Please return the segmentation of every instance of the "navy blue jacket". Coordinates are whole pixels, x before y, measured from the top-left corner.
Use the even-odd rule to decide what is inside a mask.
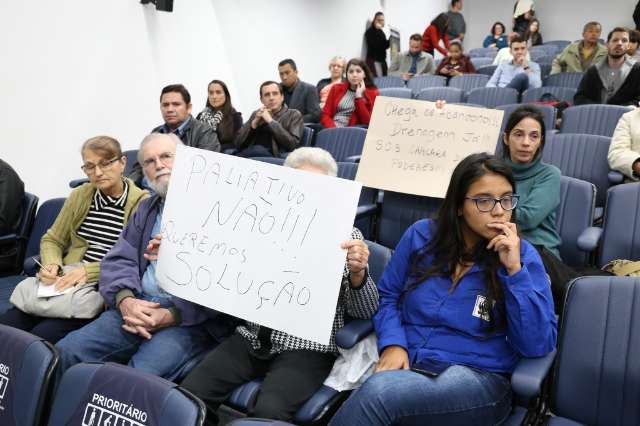
[[[557,327],[552,296],[547,275],[537,251],[526,240],[521,240],[521,255],[522,269],[510,277],[504,268],[499,269],[499,280],[503,282],[506,328],[489,333],[487,329],[487,322],[478,315],[477,304],[486,292],[483,268],[476,264],[461,278],[454,291],[450,292],[452,281],[450,276],[431,277],[405,296],[399,304],[400,295],[407,286],[412,259],[412,255],[424,248],[431,238],[436,223],[428,220],[421,220],[412,225],[404,234],[383,274],[378,286],[380,305],[374,321],[380,352],[389,345],[397,345],[407,349],[410,364],[464,365],[496,373],[511,373],[520,357],[540,357],[552,351],[556,345]],[[429,255],[421,266],[426,266],[432,261]]]

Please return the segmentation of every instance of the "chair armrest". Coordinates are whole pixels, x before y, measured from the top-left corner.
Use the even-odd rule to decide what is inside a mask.
[[[8,234],[0,236],[0,246],[3,245],[12,244],[14,243],[21,238],[21,237],[14,233],[10,234]]]
[[[604,229],[597,227],[588,227],[581,233],[577,240],[577,245],[579,249],[586,252],[590,252],[594,251],[597,247],[601,236]]]
[[[623,183],[624,179],[624,175],[618,171],[612,170],[608,172],[608,177],[609,183],[613,185]]]
[[[80,186],[81,185],[89,182],[89,179],[85,178],[80,178],[82,179],[75,179],[70,181],[69,183],[69,187],[71,188],[75,188]]]
[[[556,349],[543,357],[535,358],[524,358],[519,361],[511,377],[511,385],[513,390],[516,395],[529,399],[533,398],[540,394],[542,384],[555,360]]]
[[[357,343],[369,335],[374,329],[372,320],[354,319],[346,324],[346,325],[336,332],[336,342],[337,346],[343,349],[351,349]]]
[[[40,256],[38,255],[37,255],[25,258],[23,265],[23,269],[25,274],[29,276],[35,276],[35,275],[39,269],[39,267],[35,260],[40,261]]]
[[[346,162],[359,163],[361,158],[361,155],[354,155],[352,156],[347,157],[343,160]]]

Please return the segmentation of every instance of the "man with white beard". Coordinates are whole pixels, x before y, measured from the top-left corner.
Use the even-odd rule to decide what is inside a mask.
[[[103,259],[98,287],[108,307],[97,319],[80,329],[69,334],[56,345],[60,352],[59,378],[66,369],[79,362],[104,361],[119,362],[171,380],[177,380],[184,376],[194,364],[191,360],[198,359],[233,331],[234,320],[225,315],[171,295],[160,288],[155,278],[156,256],[151,254],[154,237],[160,234],[162,214],[177,145],[182,143],[176,135],[153,133],[144,138],[140,146],[138,160],[149,183],[156,195],[142,202],[136,212],[123,231],[118,241]]]

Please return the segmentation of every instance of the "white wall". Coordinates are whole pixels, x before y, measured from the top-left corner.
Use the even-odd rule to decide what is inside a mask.
[[[198,112],[205,103],[207,82],[215,78],[224,80],[229,86],[235,106],[247,117],[258,104],[258,86],[264,80],[277,78],[277,61],[290,56],[298,62],[301,79],[313,83],[327,75],[327,61],[336,54],[351,57],[360,55],[365,24],[377,10],[384,10],[390,23],[400,29],[404,50],[410,33],[423,32],[430,19],[446,8],[447,0],[322,0],[281,0],[277,2],[208,0],[176,0],[173,13],[156,12],[152,5],[141,6],[138,0],[67,0],[62,2],[0,1],[0,51],[3,55],[0,70],[0,125],[4,131],[0,147],[0,157],[11,164],[25,181],[26,190],[37,194],[42,200],[69,194],[68,180],[81,177],[79,147],[89,137],[106,134],[116,137],[126,150],[136,148],[144,135],[161,121],[158,99],[160,89],[166,84],[180,82],[186,85],[193,97],[194,112]]]
[[[583,25],[587,22],[592,20],[600,22],[603,27],[603,38],[606,38],[606,33],[614,27],[619,25],[632,27],[632,15],[635,2],[628,0],[535,0],[535,7],[537,16],[541,23],[541,32],[545,40],[563,39],[568,40],[575,40],[581,38]],[[509,32],[512,27],[512,13],[515,0],[463,0],[463,12],[467,25],[468,34],[465,43],[465,48],[481,47],[483,39],[489,34],[492,25],[496,20],[504,23]]]

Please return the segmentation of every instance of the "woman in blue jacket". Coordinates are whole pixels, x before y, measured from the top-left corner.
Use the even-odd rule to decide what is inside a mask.
[[[511,393],[509,377],[520,357],[541,357],[555,348],[557,328],[549,282],[537,251],[517,234],[513,209],[519,204],[511,169],[503,161],[484,153],[470,155],[460,162],[453,172],[447,193],[437,219],[418,221],[405,232],[379,283],[380,307],[374,319],[380,357],[375,374],[341,407],[330,425],[388,425],[410,417],[424,424],[460,424],[491,425],[499,423],[508,416],[511,408]]]

